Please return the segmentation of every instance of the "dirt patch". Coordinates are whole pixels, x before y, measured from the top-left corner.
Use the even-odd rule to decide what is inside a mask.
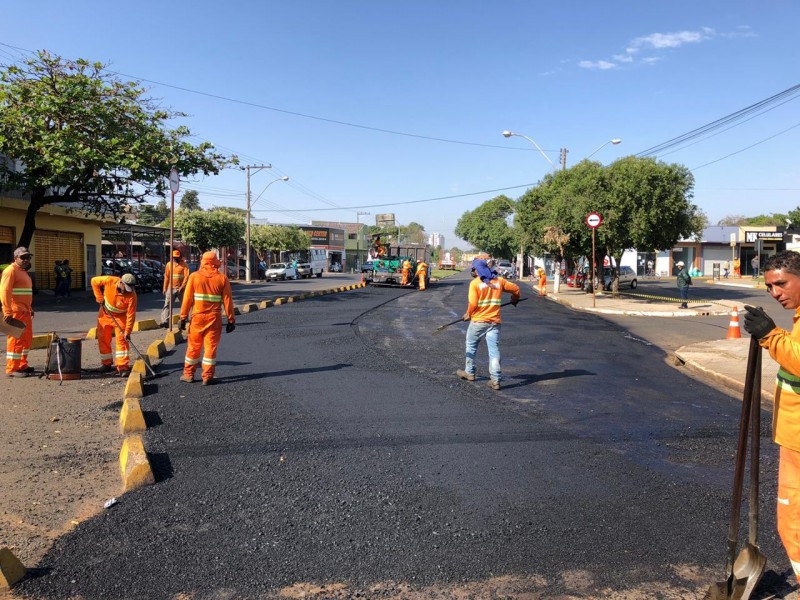
[[[77,380],[59,382],[38,377],[45,365],[47,350],[31,350],[28,362],[38,370],[35,376],[23,379],[0,376],[0,493],[0,547],[7,546],[27,568],[35,566],[57,538],[84,520],[102,511],[104,502],[121,493],[118,457],[122,441],[118,421],[126,379],[86,372]],[[96,340],[86,340],[81,345],[82,369],[92,369],[101,365]],[[133,341],[143,353],[152,341],[163,338],[164,330],[133,333]]]

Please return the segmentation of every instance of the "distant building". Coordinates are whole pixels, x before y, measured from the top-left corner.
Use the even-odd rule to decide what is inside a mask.
[[[440,247],[445,248],[445,238],[442,234],[436,233],[431,233],[428,238],[428,242],[433,248]]]

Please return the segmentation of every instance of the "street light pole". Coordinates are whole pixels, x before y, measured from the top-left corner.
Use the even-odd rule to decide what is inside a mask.
[[[257,172],[263,169],[267,169],[272,168],[271,164],[267,165],[249,165],[245,166],[247,182],[246,199],[247,208],[246,221],[246,282],[250,283],[252,279],[251,274],[252,269],[251,258],[251,188],[250,184],[251,168]],[[238,273],[238,258],[236,268]]]
[[[609,144],[617,145],[621,143],[622,140],[618,138],[614,138],[612,139],[607,141],[602,144],[586,157],[586,159],[588,159],[595,154],[604,147]]]
[[[360,259],[360,239],[361,235],[360,230],[360,216],[368,215],[372,214],[369,212],[361,211],[357,211],[357,226],[356,237],[357,241],[356,262],[356,266],[360,271],[362,263]]]
[[[553,162],[536,142],[531,138],[525,135],[516,133],[507,130],[502,132],[502,135],[507,138],[514,136],[521,137],[527,140],[532,143],[535,147],[550,164],[553,169],[557,170],[556,166]]]

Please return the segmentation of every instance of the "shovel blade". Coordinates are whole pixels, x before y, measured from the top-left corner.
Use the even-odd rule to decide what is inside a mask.
[[[741,579],[729,580],[718,582],[711,585],[709,589],[704,596],[703,600],[742,600],[745,586],[745,580]]]
[[[767,560],[758,547],[749,543],[741,550],[734,563],[733,573],[737,583],[743,581],[743,586],[742,593],[740,597],[743,600],[748,600],[755,589],[764,572]]]

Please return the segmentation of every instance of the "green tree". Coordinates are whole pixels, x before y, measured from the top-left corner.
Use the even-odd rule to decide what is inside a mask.
[[[155,206],[148,204],[143,204],[138,206],[136,212],[138,224],[145,225],[156,226],[166,224],[167,226],[170,212],[165,199],[161,198]]]
[[[465,212],[458,221],[455,230],[455,235],[471,244],[477,249],[497,257],[503,257],[514,256],[517,244],[516,235],[506,221],[507,217],[514,212],[516,204],[509,198],[501,195],[485,202],[472,211]]]
[[[233,246],[241,243],[246,228],[244,220],[240,217],[223,211],[189,211],[178,209],[175,216],[175,226],[180,232],[185,241],[197,247],[203,252],[215,248]]]
[[[787,220],[789,228],[796,230],[800,228],[800,205],[787,214]]]
[[[36,228],[36,213],[50,203],[68,203],[87,214],[119,216],[127,206],[153,196],[165,197],[170,169],[175,168],[181,176],[217,174],[229,159],[213,151],[211,143],[193,145],[186,141],[191,132],[185,126],[169,129],[167,124],[183,114],[157,106],[138,83],[119,81],[102,63],[65,59],[47,52],[41,52],[21,63],[0,66],[0,154],[12,160],[0,162],[0,190],[20,191],[30,202],[18,245],[28,246]]]
[[[180,200],[180,208],[186,210],[202,210],[199,201],[199,195],[197,191],[192,189],[189,189],[184,192]]]
[[[291,226],[265,225],[256,225],[251,227],[251,244],[260,258],[265,259],[268,254],[280,254],[280,252],[297,252],[308,249],[312,243],[309,235],[298,227]]]

